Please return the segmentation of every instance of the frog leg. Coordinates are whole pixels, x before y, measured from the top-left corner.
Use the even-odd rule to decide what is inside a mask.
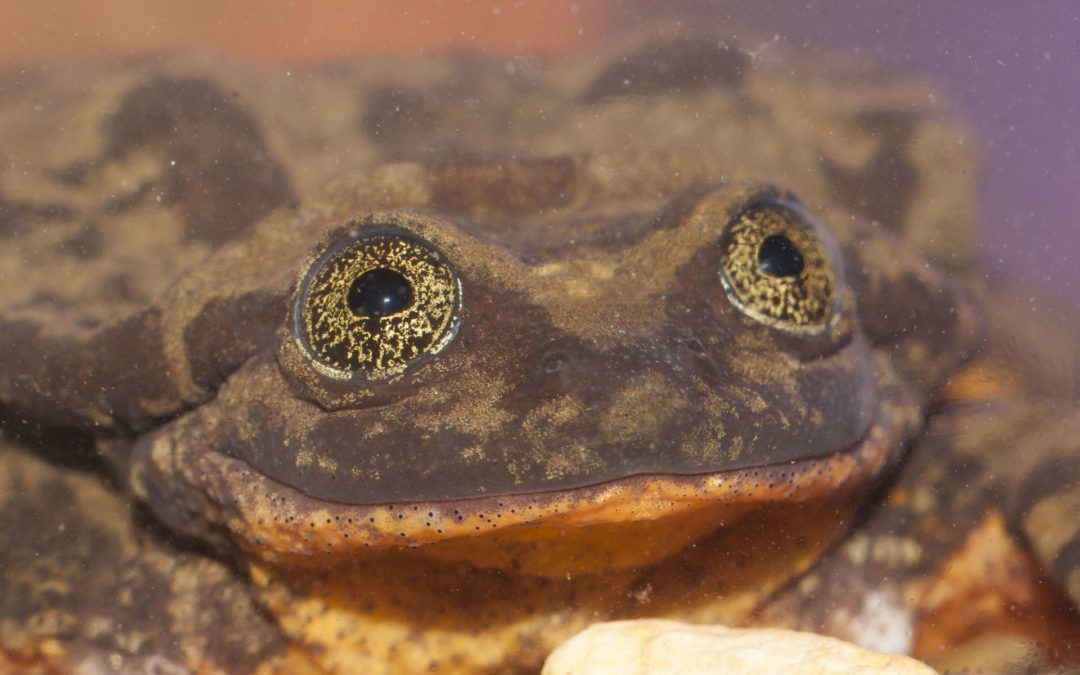
[[[1025,439],[1015,448],[1015,454],[1025,458],[1034,458],[1034,465],[1013,488],[1009,504],[1010,518],[1029,544],[1035,556],[1040,560],[1050,577],[1066,591],[1076,606],[1080,608],[1080,519],[1077,515],[1080,511],[1080,411],[1070,411],[1045,423],[1039,433]]]

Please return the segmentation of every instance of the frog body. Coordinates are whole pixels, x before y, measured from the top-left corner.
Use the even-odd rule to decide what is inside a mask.
[[[0,311],[0,397],[5,409],[5,495],[22,495],[48,512],[49,493],[87,507],[41,516],[63,531],[95,532],[94,545],[29,537],[25,506],[9,496],[0,511],[15,531],[8,560],[27,561],[35,547],[54,548],[96,574],[103,566],[130,572],[82,579],[126,599],[122,620],[75,598],[71,569],[47,557],[9,593],[1,638],[9,662],[20,667],[145,667],[158,661],[191,669],[391,671],[534,669],[557,643],[598,619],[668,616],[703,622],[746,623],[835,543],[921,431],[934,390],[980,346],[984,329],[973,299],[972,153],[966,130],[935,111],[918,82],[866,74],[845,88],[812,66],[798,79],[708,35],[648,42],[625,57],[497,67],[479,58],[400,59],[296,73],[297,91],[249,67],[176,58],[153,65],[150,77],[115,67],[92,94],[74,95],[43,121],[14,120],[31,149],[61,114],[87,131],[23,172],[0,174],[7,275],[25,279]],[[30,96],[64,89],[47,72],[10,78]],[[140,606],[140,586],[170,586]],[[289,104],[302,90],[314,106],[304,114]],[[160,620],[151,630],[135,619],[141,609]],[[208,637],[225,624],[237,627],[229,640]],[[138,515],[124,524],[111,516],[126,506]],[[39,590],[59,581],[59,599]]]

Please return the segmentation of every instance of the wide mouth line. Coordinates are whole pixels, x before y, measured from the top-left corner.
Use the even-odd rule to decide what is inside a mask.
[[[441,499],[358,503],[314,497],[272,478],[235,457],[207,448],[185,461],[184,480],[202,494],[229,495],[221,513],[208,513],[209,520],[228,529],[238,544],[258,556],[303,561],[315,550],[339,556],[366,550],[423,546],[491,534],[515,536],[537,527],[552,534],[567,528],[614,526],[686,516],[703,509],[702,517],[712,518],[725,509],[765,508],[772,504],[851,498],[893,466],[911,432],[913,416],[901,407],[881,405],[876,420],[858,440],[836,451],[758,466],[681,474],[644,472],[570,488]]]
[[[871,442],[871,432],[878,425],[876,420],[871,422],[861,436],[847,446],[831,451],[759,465],[749,464],[727,467],[718,470],[674,472],[664,471],[638,471],[614,478],[562,487],[502,492],[490,495],[476,494],[426,499],[385,500],[365,502],[323,497],[284,482],[254,467],[249,467],[277,488],[286,491],[294,491],[306,500],[334,507],[394,511],[401,512],[436,508],[443,511],[450,507],[459,511],[470,510],[472,506],[486,507],[507,501],[543,503],[555,498],[574,501],[584,499],[598,492],[617,490],[627,485],[645,482],[665,482],[677,490],[679,485],[692,490],[708,482],[718,486],[733,480],[747,481],[764,474],[783,474],[796,473],[801,465],[827,462],[853,456]],[[244,461],[224,454],[235,461]]]

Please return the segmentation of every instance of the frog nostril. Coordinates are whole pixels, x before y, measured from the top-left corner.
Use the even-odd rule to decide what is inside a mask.
[[[697,338],[692,338],[688,340],[687,339],[686,344],[687,348],[694,353],[701,354],[705,353],[705,348],[703,344]]]

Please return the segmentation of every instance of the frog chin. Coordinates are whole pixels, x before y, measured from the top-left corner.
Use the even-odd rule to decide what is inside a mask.
[[[350,504],[314,497],[265,475],[239,459],[213,449],[203,425],[178,421],[137,444],[130,477],[135,490],[170,527],[197,537],[244,550],[249,556],[274,564],[299,567],[347,564],[358,557],[408,549],[438,561],[547,577],[646,566],[675,554],[696,542],[722,540],[745,551],[758,547],[754,540],[792,527],[800,544],[779,557],[797,557],[796,566],[809,563],[821,549],[838,536],[876,480],[900,457],[905,442],[918,430],[920,407],[897,379],[885,373],[881,386],[886,389],[876,418],[862,438],[850,446],[818,457],[696,475],[637,474],[584,487],[453,499],[369,504]]]

